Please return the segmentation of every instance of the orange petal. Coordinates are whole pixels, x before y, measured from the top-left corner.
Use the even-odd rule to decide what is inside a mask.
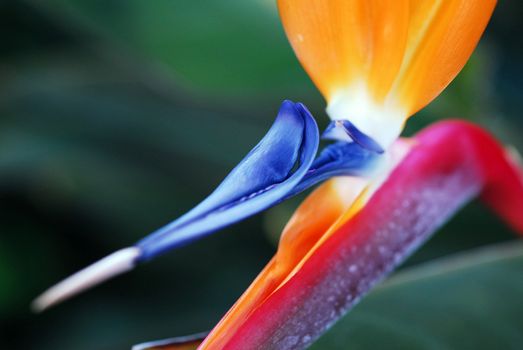
[[[354,178],[340,178],[330,180],[318,188],[302,203],[285,228],[281,238],[277,253],[247,290],[213,330],[199,349],[221,349],[235,331],[257,306],[267,298],[284,282],[299,263],[338,218],[343,215],[365,187],[367,182],[363,180]]]
[[[396,84],[397,93],[400,100],[407,108],[409,115],[413,114],[434,99],[454,78],[464,66],[477,44],[491,16],[497,0],[448,0],[428,1],[410,0],[409,36],[401,73],[398,77]]]
[[[372,137],[386,149],[400,134],[407,118],[432,100],[444,89],[463,67],[471,54],[487,24],[495,5],[496,0],[323,0],[278,0],[280,15],[288,38],[299,60],[328,102],[327,112],[332,119],[348,119],[363,132]]]
[[[281,18],[289,40],[303,66],[324,96],[329,101],[338,90],[363,81],[368,83],[373,97],[378,101],[383,101],[392,84],[401,64],[408,33],[408,0],[381,1],[377,0],[351,0],[329,1],[299,0],[280,0],[278,4]]]

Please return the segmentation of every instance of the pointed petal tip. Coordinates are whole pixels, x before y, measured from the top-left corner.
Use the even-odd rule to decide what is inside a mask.
[[[32,302],[31,306],[32,312],[39,313],[71,297],[97,285],[111,278],[133,269],[141,253],[139,249],[135,247],[128,247],[115,252],[74,274],[48,289]]]

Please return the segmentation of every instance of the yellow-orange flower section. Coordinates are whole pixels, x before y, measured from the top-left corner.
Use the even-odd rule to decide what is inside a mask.
[[[299,60],[328,102],[328,111],[332,119],[348,119],[364,132],[376,137],[377,141],[387,146],[399,135],[393,135],[389,138],[376,128],[392,128],[391,133],[398,134],[407,118],[430,102],[447,86],[462,68],[474,49],[492,14],[496,1],[491,0],[278,0],[279,11],[286,33]]]

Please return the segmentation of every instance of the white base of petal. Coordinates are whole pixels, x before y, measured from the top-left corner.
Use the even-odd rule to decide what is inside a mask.
[[[83,291],[101,283],[115,276],[131,270],[136,265],[136,260],[140,255],[140,249],[133,247],[129,247],[117,251],[69,277],[50,288],[32,302],[32,309],[36,312],[40,312]]]
[[[340,90],[332,96],[326,109],[327,113],[332,120],[348,120],[352,123],[362,132],[371,137],[385,150],[398,138],[402,131],[408,115],[394,103],[385,101],[385,103],[378,104],[372,99],[364,82],[362,82]]]

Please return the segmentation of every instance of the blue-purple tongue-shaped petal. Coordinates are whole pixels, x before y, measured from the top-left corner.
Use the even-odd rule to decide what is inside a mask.
[[[313,163],[318,148],[319,138],[318,128],[313,117],[302,104],[285,101],[282,105],[273,126],[262,140],[232,171],[209,197],[185,215],[143,239],[134,246],[121,249],[87,267],[50,288],[33,301],[33,309],[41,311],[99,283],[130,270],[139,262],[148,260],[170,249],[181,245],[253,215],[270,207],[332,176],[347,175],[363,175],[371,169],[375,159],[379,158],[378,151],[372,144],[373,140],[352,132],[360,142],[340,142],[328,146]]]
[[[355,142],[341,142],[328,146],[313,163],[319,145],[319,133],[315,120],[303,104],[285,101],[282,105],[273,126],[262,140],[232,171],[209,197],[185,215],[148,236],[133,246],[121,249],[94,263],[51,287],[35,299],[32,306],[34,310],[41,311],[93,286],[132,269],[137,263],[148,260],[162,253],[260,212],[332,176],[345,175],[363,175],[370,170],[374,159],[378,158],[378,153],[366,139],[362,138],[367,147]]]
[[[138,242],[137,246],[141,252],[139,260],[147,260],[169,249],[187,242],[241,220],[265,209],[283,200],[301,180],[310,168],[318,147],[319,135],[315,120],[302,104],[284,101],[276,119],[270,130],[257,146],[240,162],[209,197],[192,210],[177,220]]]

